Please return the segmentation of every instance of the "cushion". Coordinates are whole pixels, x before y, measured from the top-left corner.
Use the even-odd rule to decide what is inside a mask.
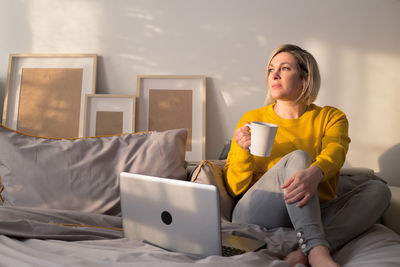
[[[218,189],[219,193],[220,203],[221,219],[225,221],[230,221],[232,212],[234,205],[234,200],[230,196],[227,191],[225,185],[225,180],[223,174],[223,166],[225,165],[225,161],[217,161],[213,162],[205,160],[194,169],[191,180],[193,182],[204,184],[208,184],[215,185]]]
[[[400,211],[400,187],[396,186],[389,186],[392,196],[390,206],[383,216],[383,223],[391,229],[400,235],[400,215],[399,217]]]
[[[187,129],[179,129],[162,132],[148,132],[132,134],[124,134],[100,137],[95,137],[68,139],[57,139],[29,136],[0,125],[0,192],[2,205],[36,208],[62,209],[113,215],[120,215],[119,175],[121,171],[186,180],[186,171],[184,166]]]

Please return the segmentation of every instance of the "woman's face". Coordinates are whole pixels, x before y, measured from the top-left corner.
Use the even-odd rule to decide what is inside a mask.
[[[267,70],[267,85],[269,88],[271,95],[275,100],[290,101],[296,101],[300,95],[302,91],[305,81],[301,77],[299,67],[297,61],[293,55],[287,52],[281,52],[273,57]]]

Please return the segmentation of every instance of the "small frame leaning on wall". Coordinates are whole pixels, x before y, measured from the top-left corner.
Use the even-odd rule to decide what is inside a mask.
[[[85,113],[84,126],[85,124],[84,130],[85,136],[101,136],[125,133],[130,133],[134,132],[135,126],[135,107],[136,99],[135,95],[124,95],[102,94],[87,94],[86,97]]]
[[[83,136],[85,95],[95,93],[97,55],[93,54],[10,54],[7,81],[4,103],[2,123],[8,127],[25,133],[38,136],[60,138],[71,138]]]
[[[186,149],[186,161],[197,161],[205,159],[205,142],[206,126],[205,122],[206,114],[206,77],[199,75],[137,75],[137,104],[136,131],[161,131],[180,128],[187,128],[189,131]]]

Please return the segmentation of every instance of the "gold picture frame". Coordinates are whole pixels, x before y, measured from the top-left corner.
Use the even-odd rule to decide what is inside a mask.
[[[85,136],[100,136],[127,133],[131,133],[135,131],[135,111],[136,99],[135,95],[100,94],[87,94],[85,104],[84,133]]]
[[[85,94],[95,94],[97,54],[10,54],[9,59],[8,72],[4,102],[2,123],[8,127],[17,130],[33,135],[60,138],[83,137]]]

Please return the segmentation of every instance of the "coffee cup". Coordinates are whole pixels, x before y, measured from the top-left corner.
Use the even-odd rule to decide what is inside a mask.
[[[250,128],[251,138],[251,144],[249,148],[252,155],[263,157],[267,157],[270,156],[271,150],[274,142],[278,127],[277,125],[269,123],[255,121],[249,124],[245,125]]]

